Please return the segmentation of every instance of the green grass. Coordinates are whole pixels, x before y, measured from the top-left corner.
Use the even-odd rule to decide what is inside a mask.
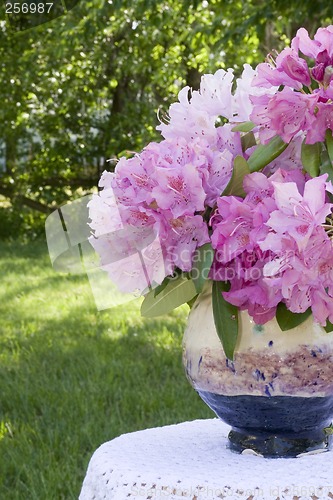
[[[42,500],[77,499],[89,459],[94,451],[100,444],[126,432],[198,418],[210,418],[212,414],[201,401],[186,379],[181,362],[181,343],[187,312],[185,306],[168,316],[152,320],[145,320],[140,317],[138,301],[101,312],[97,311],[86,275],[75,276],[57,274],[52,269],[44,242],[26,244],[14,243],[0,243],[0,498],[8,500]]]

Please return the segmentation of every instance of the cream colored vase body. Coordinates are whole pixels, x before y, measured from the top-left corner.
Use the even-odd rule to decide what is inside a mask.
[[[212,307],[211,291],[207,290],[199,296],[190,313],[184,337],[183,352],[184,364],[188,378],[201,397],[215,412],[222,420],[231,425],[232,429],[229,435],[230,447],[235,451],[241,452],[246,449],[251,449],[260,454],[270,457],[293,457],[303,453],[329,449],[331,439],[328,428],[333,418],[333,333],[328,333],[310,317],[301,325],[285,332],[281,331],[275,318],[264,325],[256,325],[245,310],[239,313],[239,334],[233,361],[227,360],[215,328]]]

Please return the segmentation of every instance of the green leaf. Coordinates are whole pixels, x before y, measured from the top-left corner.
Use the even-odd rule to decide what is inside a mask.
[[[333,435],[333,426],[332,422],[329,426],[324,428],[323,430],[325,434],[326,435]]]
[[[251,172],[260,170],[276,158],[285,150],[289,143],[285,143],[279,136],[276,136],[271,139],[269,143],[264,145],[260,144],[251,155],[248,160],[248,164]]]
[[[244,122],[239,124],[232,128],[232,131],[235,132],[250,132],[255,126],[255,124],[253,122],[249,121],[248,122]]]
[[[286,331],[296,327],[303,323],[311,314],[311,308],[307,309],[304,313],[294,313],[289,310],[284,303],[280,302],[277,307],[276,316],[277,321],[282,331]]]
[[[320,173],[321,175],[327,173],[328,175],[328,180],[332,181],[333,183],[333,172],[332,163],[330,160],[328,153],[326,149],[323,149],[321,156]]]
[[[165,288],[168,284],[170,280],[170,278],[168,277],[166,277],[161,284],[156,287],[153,290],[154,294],[154,298],[155,297],[165,289]],[[144,293],[143,295],[145,295]]]
[[[327,333],[329,333],[333,331],[333,325],[328,319],[326,322],[326,326],[324,328]]]
[[[321,161],[321,157],[322,147],[321,143],[318,142],[314,144],[307,144],[303,141],[301,149],[301,160],[305,171],[309,173],[313,177],[319,176],[319,172]]]
[[[154,317],[168,313],[179,306],[190,301],[197,293],[193,281],[183,274],[174,279],[170,279],[169,281],[162,291],[155,296],[155,290],[150,291],[146,296],[141,306],[141,315],[147,317]]]
[[[241,137],[242,152],[243,151],[244,153],[247,149],[256,145],[256,140],[254,135],[253,132],[248,132],[248,133]]]
[[[192,308],[198,296],[198,294],[196,295],[189,301],[187,303],[190,309]]]
[[[243,189],[243,182],[244,176],[250,173],[249,165],[243,157],[239,155],[235,157],[234,162],[232,176],[229,182],[221,195],[228,195],[245,196],[245,193]]]
[[[214,281],[212,287],[212,301],[214,320],[217,333],[221,341],[225,354],[228,359],[233,360],[235,348],[238,336],[238,308],[225,300],[222,295],[222,292],[229,290],[229,284],[218,281]]]
[[[175,279],[176,275],[176,272],[175,275],[171,277],[169,276],[165,277],[161,284],[153,288],[154,296],[155,297],[163,291],[171,280]],[[144,293],[143,295],[145,295]]]
[[[333,139],[332,132],[329,128],[326,132],[325,140],[326,144],[326,146],[329,157],[332,166],[333,160]]]
[[[191,272],[191,276],[195,286],[197,293],[201,293],[203,289],[205,283],[208,278],[208,276],[214,257],[214,251],[211,245],[211,243],[207,243],[198,248],[194,254],[193,259],[193,267]]]

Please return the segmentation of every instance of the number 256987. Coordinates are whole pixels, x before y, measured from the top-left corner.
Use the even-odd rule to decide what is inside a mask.
[[[6,2],[6,14],[49,14],[53,6],[53,3],[12,3]]]

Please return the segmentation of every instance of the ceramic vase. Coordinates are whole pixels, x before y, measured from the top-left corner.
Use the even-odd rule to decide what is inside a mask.
[[[329,450],[331,443],[330,425],[333,417],[333,333],[328,333],[310,317],[299,326],[287,331],[281,331],[275,318],[263,325],[256,325],[246,311],[239,312],[239,333],[233,361],[226,358],[214,324],[212,305],[211,289],[200,294],[190,312],[184,337],[183,350],[183,360],[187,376],[195,389],[217,416],[231,426],[229,437],[229,446],[233,451],[241,453],[249,450],[265,457],[296,457],[306,453],[320,452]]]

